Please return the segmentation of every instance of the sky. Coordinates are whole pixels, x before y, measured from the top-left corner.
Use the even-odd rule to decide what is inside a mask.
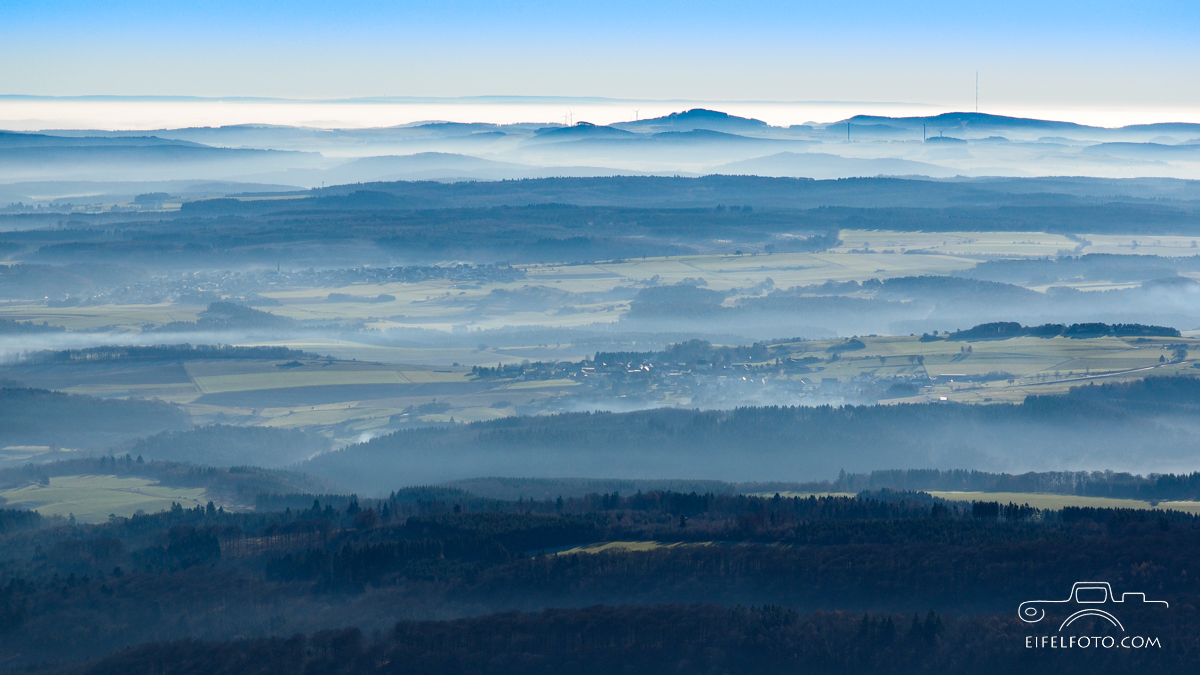
[[[229,1],[145,2],[138,0],[75,2],[4,0],[0,28],[0,95],[262,97],[308,100],[383,97],[537,96],[602,97],[640,101],[849,102],[928,104],[943,109],[974,110],[977,71],[981,111],[1060,111],[1059,117],[1108,111],[1200,121],[1200,2],[1027,1],[919,2],[865,0],[807,2],[743,1],[497,2]]]

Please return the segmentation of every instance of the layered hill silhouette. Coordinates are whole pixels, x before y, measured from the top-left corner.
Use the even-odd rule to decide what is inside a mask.
[[[923,162],[895,158],[867,159],[847,158],[825,153],[806,153],[782,152],[768,156],[735,162],[713,167],[712,172],[718,174],[751,175],[770,177],[804,177],[818,179],[827,179],[889,175],[894,176],[911,175],[933,177],[950,177],[961,174],[954,170]]]

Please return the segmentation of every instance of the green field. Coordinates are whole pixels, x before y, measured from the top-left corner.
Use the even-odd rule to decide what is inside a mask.
[[[202,393],[218,393],[335,385],[382,384],[400,384],[412,382],[394,370],[313,371],[295,371],[271,372],[193,377],[193,380]]]
[[[110,514],[127,518],[140,510],[149,513],[170,509],[173,501],[187,508],[206,504],[208,500],[205,489],[162,486],[147,479],[104,475],[53,476],[47,485],[30,485],[0,493],[7,507],[36,510],[44,515],[68,516],[73,514],[77,521],[91,523],[106,521]]]

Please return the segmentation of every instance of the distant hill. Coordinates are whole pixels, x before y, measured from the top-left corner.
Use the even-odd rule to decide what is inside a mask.
[[[62,136],[43,134],[0,131],[0,148],[52,147],[121,146],[141,147],[162,145],[196,147],[206,147],[201,144],[187,141],[167,139],[151,136],[126,136],[118,138],[97,136]]]
[[[624,147],[645,149],[683,145],[705,146],[726,145],[798,147],[804,147],[815,144],[811,141],[783,138],[759,138],[721,131],[702,129],[694,129],[685,131],[664,131],[645,134],[632,134],[616,137],[594,137],[577,139],[573,145],[577,146],[592,145],[604,145],[610,147]]]
[[[300,430],[265,427],[243,427],[223,425],[214,425],[179,431],[167,431],[137,440],[129,450],[130,454],[152,460],[182,461],[211,466],[231,466],[248,465],[276,468],[303,461],[329,449],[330,442],[323,437]]]
[[[645,133],[663,131],[689,131],[701,129],[734,133],[741,132],[766,131],[770,128],[767,123],[756,119],[739,117],[716,111],[698,108],[661,117],[620,123],[610,125],[615,128]]]
[[[158,328],[156,332],[175,332],[272,329],[294,329],[299,323],[293,319],[229,302],[220,301],[210,303],[206,310],[202,311],[195,322],[170,322]]]
[[[1082,150],[1084,154],[1133,159],[1167,160],[1182,161],[1200,161],[1200,145],[1185,144],[1177,145],[1168,145],[1156,143],[1110,142],[1087,147]]]
[[[113,181],[45,181],[13,183],[0,185],[0,204],[22,201],[28,203],[48,199],[61,203],[66,202],[78,204],[97,203],[129,203],[139,194],[164,192],[181,199],[191,199],[219,197],[234,193],[271,192],[296,190],[295,186],[276,184],[225,182],[201,180],[179,180],[174,181],[125,182]]]
[[[186,412],[173,405],[157,400],[109,399],[30,388],[0,388],[0,441],[1,445],[58,446],[69,448],[101,448],[139,436],[167,430],[181,430],[190,426],[190,420]]]
[[[576,140],[584,138],[628,138],[636,135],[632,132],[610,126],[601,126],[583,122],[570,127],[551,127],[538,130],[532,139],[528,139],[527,143],[550,142],[555,142],[567,140]]]

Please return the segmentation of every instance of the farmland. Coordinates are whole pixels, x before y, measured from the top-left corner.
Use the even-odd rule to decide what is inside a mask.
[[[856,350],[838,351],[843,340],[768,342],[765,359],[730,363],[720,371],[695,371],[689,384],[667,372],[653,373],[636,389],[607,394],[602,379],[582,377],[577,361],[593,357],[592,350],[565,344],[556,350],[564,361],[559,374],[547,379],[526,377],[518,364],[511,376],[479,379],[466,364],[442,367],[409,365],[397,361],[410,354],[404,348],[364,347],[361,356],[390,357],[387,361],[301,360],[190,361],[182,363],[78,363],[5,367],[0,375],[33,386],[107,398],[156,398],[181,406],[196,423],[224,423],[310,429],[341,443],[411,425],[488,420],[509,415],[616,406],[702,405],[712,397],[742,396],[749,400],[802,405],[879,400],[889,403],[947,401],[982,404],[1020,401],[1030,394],[1061,393],[1074,386],[1162,375],[1193,375],[1197,338],[1021,338],[977,341],[925,340],[915,336],[861,336]],[[475,362],[516,364],[522,352],[559,361],[544,350],[474,349]],[[337,346],[314,339],[284,343],[320,354]],[[910,389],[871,393],[874,382],[886,389],[889,382],[912,382]],[[782,365],[794,362],[810,363],[800,372]],[[1180,347],[1188,354],[1182,362],[1175,359]],[[636,398],[617,401],[620,392]],[[11,447],[14,459],[23,451]]]
[[[1106,235],[1086,235],[1072,239],[1060,235],[1023,232],[940,232],[936,233],[841,230],[841,244],[823,253],[763,252],[759,247],[740,253],[714,253],[622,259],[605,262],[514,264],[519,280],[465,283],[449,278],[407,283],[363,283],[264,290],[259,294],[278,304],[271,313],[302,321],[361,321],[370,328],[415,327],[443,330],[465,325],[474,330],[516,325],[569,327],[616,321],[628,305],[619,299],[580,298],[572,303],[576,311],[564,315],[556,303],[527,307],[497,306],[494,311],[477,311],[476,302],[495,298],[495,292],[514,292],[530,286],[545,286],[557,292],[573,294],[610,294],[616,289],[653,280],[660,284],[672,284],[691,279],[703,279],[708,288],[721,291],[759,285],[770,279],[776,288],[836,282],[949,273],[970,269],[984,260],[1029,258],[1095,252],[1177,256],[1194,255],[1190,237],[1156,237],[1152,239]],[[156,303],[57,307],[9,302],[0,308],[0,318],[49,323],[73,330],[102,330],[136,334],[144,327],[178,321],[193,321],[204,305]],[[1068,282],[1062,285],[1093,289],[1112,287]]]

